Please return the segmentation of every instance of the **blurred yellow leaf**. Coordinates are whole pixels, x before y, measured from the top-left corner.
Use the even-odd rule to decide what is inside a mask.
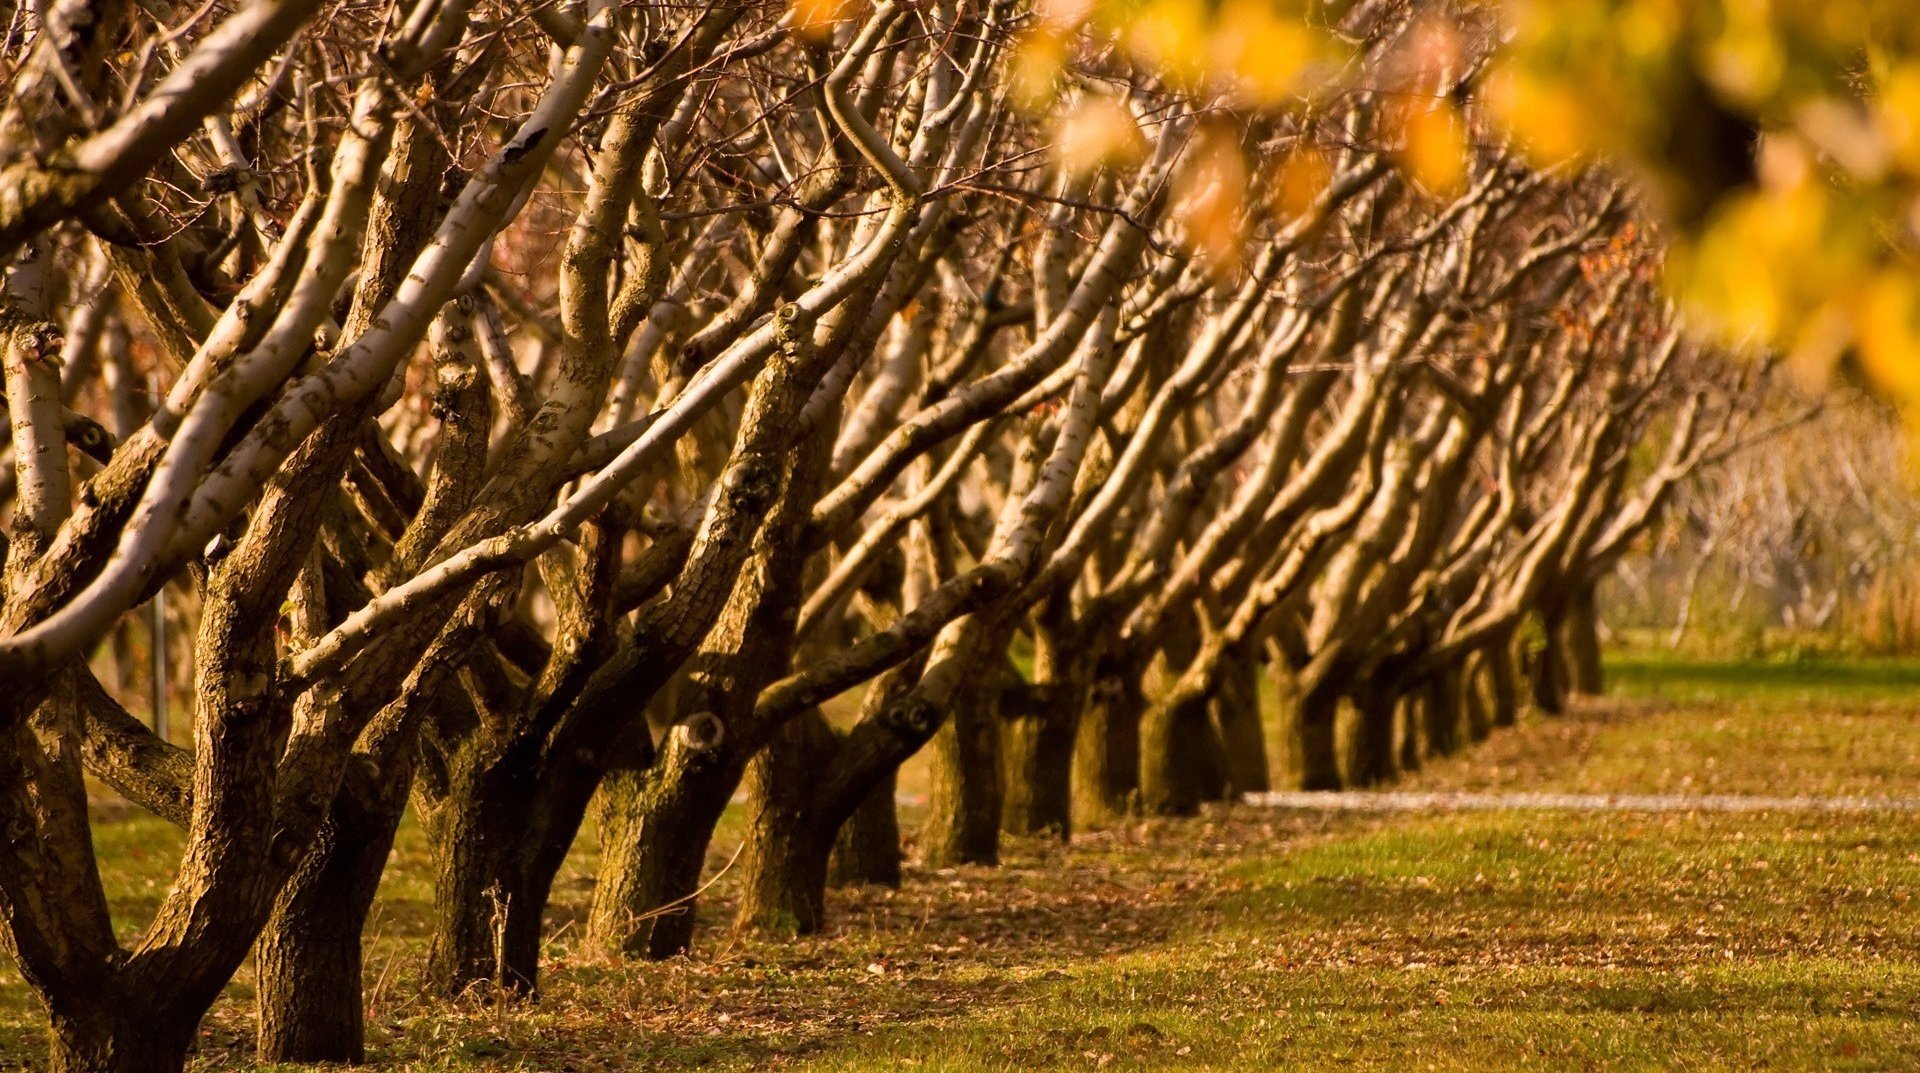
[[[1050,28],[1044,27],[1025,34],[1015,47],[1010,63],[1009,95],[1014,104],[1030,111],[1041,111],[1050,105],[1057,96],[1059,83],[1067,61],[1067,42],[1066,37]]]
[[[1247,162],[1236,138],[1224,126],[1205,128],[1189,148],[1171,191],[1171,204],[1183,227],[1185,241],[1216,272],[1222,272],[1238,263],[1245,247],[1246,209],[1249,180]]]
[[[1920,175],[1920,62],[1900,65],[1886,76],[1878,96],[1878,112],[1884,136],[1899,165],[1910,174]]]
[[[1862,291],[1856,326],[1862,369],[1875,385],[1908,405],[1920,403],[1920,284],[1909,271],[1894,269],[1880,272]]]
[[[794,31],[801,36],[816,41],[821,41],[830,37],[836,24],[843,19],[852,0],[793,0],[792,7]]]
[[[1489,104],[1498,120],[1514,134],[1523,148],[1537,165],[1551,167],[1573,161],[1595,148],[1596,135],[1580,96],[1563,81],[1538,78],[1530,73],[1509,68],[1501,70],[1490,79],[1487,92]]]
[[[1107,96],[1086,96],[1057,116],[1054,135],[1054,148],[1063,168],[1071,174],[1086,176],[1102,167],[1125,164],[1139,158],[1145,147],[1145,140],[1136,121],[1122,102]]]
[[[1274,209],[1282,220],[1292,220],[1307,213],[1332,181],[1333,169],[1326,152],[1311,146],[1299,146],[1285,156],[1276,168],[1271,185]]]
[[[1208,32],[1207,5],[1203,0],[1149,0],[1132,17],[1126,26],[1126,42],[1135,56],[1143,62],[1156,68],[1171,81],[1187,88],[1195,88],[1203,81],[1206,74]]]
[[[1303,88],[1300,83],[1302,74],[1314,60],[1318,47],[1315,36],[1301,20],[1278,12],[1269,0],[1232,0],[1221,9],[1212,32],[1210,51],[1216,70],[1230,82],[1232,91],[1250,105],[1271,108],[1290,100]]]
[[[1434,196],[1449,196],[1458,193],[1464,188],[1468,173],[1469,151],[1463,117],[1450,99],[1442,97],[1416,103],[1404,109],[1401,115],[1402,145],[1397,155],[1401,167],[1412,180]]]

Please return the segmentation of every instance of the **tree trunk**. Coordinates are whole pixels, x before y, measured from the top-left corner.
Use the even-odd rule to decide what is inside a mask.
[[[890,769],[839,830],[830,858],[829,883],[835,886],[869,884],[898,888],[902,881],[902,853],[897,807],[897,769]]]
[[[933,738],[933,782],[929,815],[921,838],[924,860],[930,868],[962,864],[997,864],[999,860],[999,830],[1003,792],[996,682],[982,681],[961,690],[948,719]]]
[[[1429,751],[1432,755],[1442,757],[1450,756],[1458,751],[1462,743],[1461,726],[1461,674],[1456,670],[1445,670],[1433,676],[1422,687],[1421,702],[1424,709]]]
[[[1487,739],[1491,734],[1494,724],[1490,662],[1487,653],[1483,650],[1472,653],[1464,661],[1458,684],[1459,704],[1464,714],[1465,728],[1471,742],[1478,743]]]
[[[1298,752],[1301,768],[1301,789],[1310,791],[1339,790],[1343,785],[1338,753],[1337,729],[1339,702],[1338,696],[1322,689],[1309,689],[1299,699],[1297,724],[1299,736]]]
[[[1571,691],[1579,695],[1596,696],[1603,693],[1605,687],[1595,586],[1587,583],[1575,591],[1569,605],[1563,630]]]
[[[1519,706],[1519,692],[1513,640],[1510,636],[1500,640],[1486,650],[1488,697],[1492,725],[1497,728],[1514,726],[1517,722]]]
[[[1224,781],[1214,767],[1215,755],[1210,747],[1212,729],[1207,716],[1207,702],[1204,696],[1181,697],[1149,707],[1141,723],[1141,807],[1149,815],[1186,816],[1197,814],[1201,802]]]
[[[1073,812],[1084,824],[1126,816],[1137,805],[1140,771],[1140,718],[1143,702],[1137,688],[1137,679],[1103,675],[1095,684],[1076,730],[1073,766]]]
[[[694,893],[698,890],[712,833],[742,775],[743,766],[720,749],[717,733],[710,739],[694,733],[674,742],[646,772],[616,772],[602,782],[600,818],[601,864],[586,934],[586,945],[605,956],[665,959],[689,949],[695,921]]]
[[[1395,735],[1398,698],[1384,690],[1366,689],[1353,701],[1358,717],[1357,721],[1358,739],[1356,753],[1358,768],[1354,781],[1360,785],[1373,785],[1392,779],[1399,769]]]
[[[1064,841],[1071,836],[1072,766],[1077,726],[1072,712],[1049,695],[1034,714],[1005,721],[1006,787],[1002,819],[1003,830],[1018,835],[1048,834]]]
[[[1533,705],[1541,712],[1548,715],[1558,715],[1564,713],[1567,684],[1566,654],[1563,647],[1563,618],[1557,614],[1542,617],[1543,643],[1533,659],[1531,681]]]
[[[1235,794],[1259,793],[1271,789],[1271,771],[1262,716],[1259,688],[1261,673],[1259,662],[1251,657],[1231,658],[1231,664],[1223,676],[1221,690],[1210,702],[1217,736],[1224,751],[1224,760],[1231,791]]]
[[[49,1073],[179,1073],[184,1069],[202,1016],[181,1011],[159,1011],[102,996],[97,1008],[81,1016],[55,1016],[51,1018],[52,1038]]]
[[[813,789],[818,773],[829,765],[838,749],[834,731],[816,709],[794,719],[748,764],[749,820],[742,860],[744,886],[736,920],[741,928],[778,935],[817,934],[825,922],[824,893],[833,832],[821,832],[812,815]]]
[[[1427,751],[1432,748],[1433,726],[1433,711],[1424,696],[1416,694],[1402,697],[1396,706],[1400,729],[1398,766],[1401,772],[1415,772],[1422,767]]]
[[[530,849],[524,836],[536,803],[530,791],[475,787],[472,781],[500,773],[498,769],[463,774],[464,783],[437,810],[433,844],[436,869],[434,924],[429,947],[427,976],[430,989],[441,998],[456,999],[480,985],[497,986],[515,994],[531,995],[537,986],[540,925],[545,903],[522,883],[527,871],[523,859]]]
[[[358,1063],[365,1060],[362,947],[365,925],[388,858],[403,802],[352,802],[344,787],[328,822],[280,897],[256,947],[258,1024],[257,1055],[261,1062],[325,1062]]]

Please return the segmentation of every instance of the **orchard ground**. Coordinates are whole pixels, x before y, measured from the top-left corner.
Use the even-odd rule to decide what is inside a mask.
[[[430,895],[427,851],[416,828],[404,829],[370,929],[370,1044],[380,1067],[406,1070],[915,1069],[1884,1070],[1920,1069],[1920,816],[1896,813],[1661,814],[1523,811],[1396,815],[1241,808],[1081,834],[1070,846],[1013,838],[1001,869],[911,870],[904,890],[836,892],[831,935],[793,942],[741,938],[727,931],[733,876],[723,873],[701,909],[706,926],[694,958],[639,967],[588,963],[571,955],[596,864],[590,831],[558,884],[542,1002],[522,1007],[479,994],[454,1011],[418,999]],[[1536,719],[1396,784],[1393,789],[1920,797],[1920,665],[1905,663],[1722,664],[1616,660],[1613,696],[1555,720]],[[157,904],[181,841],[166,824],[104,805],[96,833],[117,915],[136,922]],[[207,1022],[196,1069],[250,1069],[250,978],[244,972]],[[45,1055],[39,1013],[10,967],[0,972],[0,1068],[36,1067]],[[723,867],[739,838],[735,816],[714,849]]]

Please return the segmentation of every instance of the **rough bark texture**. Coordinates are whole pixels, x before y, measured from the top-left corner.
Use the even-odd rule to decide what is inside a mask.
[[[381,816],[354,813],[337,803],[332,817],[277,902],[273,916],[256,945],[259,1024],[256,1051],[261,1062],[360,1062],[365,1060],[362,943],[365,926],[392,843],[394,825]]]
[[[1076,732],[1073,769],[1073,809],[1082,824],[1093,824],[1130,814],[1138,805],[1140,766],[1140,718],[1144,704],[1135,678],[1104,674],[1095,681],[1086,711],[1082,714]]]
[[[866,796],[839,831],[830,857],[829,882],[833,887],[866,884],[897,888],[901,885],[903,856],[897,805],[897,771],[889,770]]]
[[[824,894],[834,831],[824,830],[812,814],[813,792],[817,776],[832,760],[839,745],[834,731],[817,711],[809,711],[782,728],[748,766],[744,785],[749,795],[748,833],[741,861],[743,887],[736,922],[744,928],[779,935],[814,934],[825,922]]]
[[[1043,703],[1033,713],[1005,720],[1003,740],[1006,766],[1005,794],[1001,824],[1006,832],[1019,835],[1048,835],[1064,840],[1072,833],[1072,767],[1077,722],[1071,712]]]
[[[946,721],[933,738],[933,777],[928,815],[920,834],[923,861],[931,868],[963,864],[998,864],[999,856],[1000,815],[1003,795],[1001,748],[996,682],[977,680],[961,690]]]

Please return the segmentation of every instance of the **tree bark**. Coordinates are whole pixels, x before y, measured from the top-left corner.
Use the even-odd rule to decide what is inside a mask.
[[[162,1011],[136,1003],[103,1001],[82,1016],[53,1016],[50,1073],[179,1073],[184,1069],[197,1033],[200,1016],[179,1011]]]
[[[1563,631],[1571,691],[1578,695],[1595,696],[1604,693],[1605,686],[1595,585],[1585,584],[1575,590],[1569,604]]]
[[[1414,694],[1401,697],[1396,705],[1397,718],[1400,728],[1398,765],[1400,772],[1414,772],[1420,769],[1428,752],[1433,749],[1434,713],[1424,695]]]
[[[1250,656],[1230,657],[1231,665],[1224,674],[1220,691],[1211,701],[1214,725],[1222,748],[1231,791],[1236,794],[1258,793],[1271,790],[1271,773],[1259,690],[1261,671],[1258,661]]]
[[[1002,820],[1003,830],[1016,835],[1049,835],[1064,841],[1071,836],[1072,768],[1077,722],[1075,713],[1048,695],[1036,707],[1034,712],[1005,721],[1006,786]]]
[[[834,832],[820,830],[812,810],[814,781],[839,751],[835,733],[816,709],[793,719],[748,765],[745,779],[750,799],[748,830],[742,858],[744,886],[736,920],[741,928],[777,935],[817,934],[825,922],[824,892]]]
[[[1325,689],[1307,689],[1298,702],[1298,751],[1301,767],[1301,789],[1310,791],[1337,790],[1344,786],[1339,759],[1337,733],[1339,698]]]
[[[1140,719],[1143,703],[1136,678],[1104,674],[1097,679],[1076,730],[1073,769],[1073,811],[1083,825],[1126,816],[1137,806],[1140,772]]]
[[[1563,644],[1564,618],[1557,613],[1542,616],[1543,640],[1532,661],[1531,686],[1532,700],[1536,709],[1546,715],[1559,715],[1564,713],[1568,681],[1568,668]]]
[[[1171,701],[1150,705],[1141,721],[1141,808],[1148,815],[1187,816],[1198,814],[1200,804],[1221,781],[1213,767],[1212,733],[1205,697],[1181,697]]]
[[[602,860],[586,934],[587,946],[605,956],[662,959],[685,952],[690,946],[695,920],[695,899],[713,830],[742,775],[743,766],[717,748],[672,747],[646,772],[617,772],[603,783],[600,828]]]
[[[1465,729],[1470,741],[1478,743],[1488,739],[1494,727],[1494,705],[1492,697],[1490,658],[1485,649],[1471,654],[1465,659],[1459,679],[1459,702],[1464,714]]]
[[[898,888],[902,881],[902,852],[897,806],[897,770],[888,770],[840,829],[830,857],[828,881],[833,886],[868,884]]]
[[[1519,687],[1513,638],[1509,636],[1500,639],[1486,650],[1489,697],[1492,725],[1497,728],[1512,727],[1517,723],[1519,707]]]
[[[358,809],[344,790],[327,825],[277,901],[274,913],[256,945],[258,1022],[257,1055],[261,1062],[325,1062],[358,1063],[365,1061],[362,945],[365,926],[392,844],[399,811],[394,808],[392,817]]]
[[[966,687],[956,699],[950,716],[933,738],[933,782],[929,815],[922,831],[923,858],[930,868],[964,864],[998,865],[1001,806],[1004,792],[996,682],[982,681]]]
[[[1398,698],[1383,689],[1365,689],[1353,702],[1358,717],[1356,725],[1358,731],[1357,756],[1358,767],[1354,781],[1360,785],[1373,785],[1390,780],[1398,773],[1399,767],[1395,735]]]
[[[1432,678],[1426,685],[1423,699],[1426,706],[1430,751],[1437,756],[1451,756],[1460,749],[1464,741],[1462,701],[1463,691],[1463,674],[1456,668],[1443,671]]]
[[[436,872],[434,926],[430,940],[427,975],[431,991],[446,999],[458,998],[479,985],[493,985],[518,994],[531,996],[537,985],[538,952],[544,904],[528,904],[535,894],[519,881],[527,871],[520,861],[527,848],[521,834],[536,804],[532,791],[514,794],[497,787],[456,792],[440,811],[432,838]]]

